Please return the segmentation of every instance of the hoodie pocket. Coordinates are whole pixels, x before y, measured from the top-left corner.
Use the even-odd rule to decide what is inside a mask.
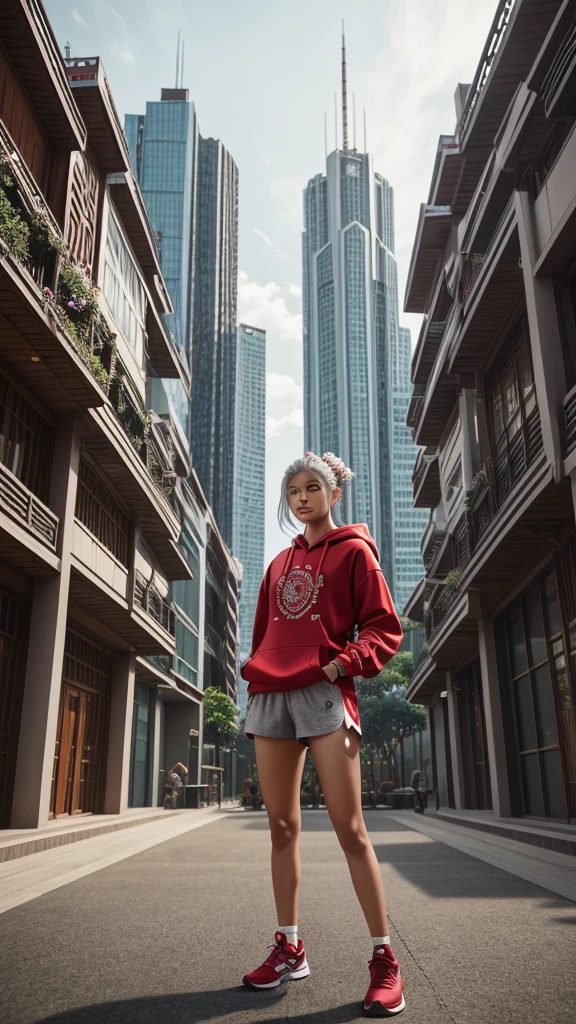
[[[260,649],[243,668],[242,675],[248,682],[258,685],[267,685],[271,684],[280,690],[307,685],[322,679],[322,664],[326,664],[329,658],[321,660],[325,651],[317,646],[305,645],[307,646],[295,646]]]

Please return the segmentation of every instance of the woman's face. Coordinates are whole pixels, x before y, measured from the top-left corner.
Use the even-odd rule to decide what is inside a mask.
[[[312,471],[303,470],[290,479],[287,490],[288,501],[292,512],[298,521],[304,523],[317,522],[327,517],[330,513],[331,505],[338,497],[341,489],[335,488],[330,498],[326,487]]]

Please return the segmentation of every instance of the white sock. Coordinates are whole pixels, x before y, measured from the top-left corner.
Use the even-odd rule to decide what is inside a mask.
[[[387,935],[382,937],[373,936],[371,937],[373,944],[374,949],[377,947],[384,945],[390,945],[390,937],[391,936]]]
[[[279,926],[277,930],[284,934],[285,934],[287,942],[297,947],[298,943],[298,925],[294,925],[292,926]]]

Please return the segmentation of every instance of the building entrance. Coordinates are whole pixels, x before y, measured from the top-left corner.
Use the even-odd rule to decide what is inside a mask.
[[[105,778],[105,761],[107,745],[110,694],[112,679],[112,656],[70,629],[67,633],[58,727],[55,751],[51,799],[51,816],[100,812]]]

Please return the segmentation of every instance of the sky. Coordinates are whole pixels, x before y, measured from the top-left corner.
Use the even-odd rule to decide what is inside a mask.
[[[335,147],[334,94],[340,87],[341,20],[345,18],[349,100],[354,92],[359,127],[366,107],[368,151],[374,155],[374,169],[386,177],[395,190],[396,240],[401,307],[420,205],[426,201],[439,134],[453,133],[455,120],[453,96],[457,83],[472,81],[498,2],[491,0],[245,0],[86,0],[43,0],[61,50],[69,40],[73,57],[101,56],[119,114],[144,113],[146,101],[159,99],[161,88],[175,84],[177,32],[184,38],[184,85],[195,103],[202,136],[220,138],[235,159],[239,172],[239,320],[267,330],[267,437],[266,482],[253,498],[266,503],[266,563],[289,542],[276,523],[279,486],[285,467],[303,453],[301,272],[302,192],[310,178],[325,169],[324,115],[327,111],[329,151]],[[402,314],[400,323],[411,328],[415,345],[421,318]],[[362,148],[362,132],[357,131],[358,148]]]

